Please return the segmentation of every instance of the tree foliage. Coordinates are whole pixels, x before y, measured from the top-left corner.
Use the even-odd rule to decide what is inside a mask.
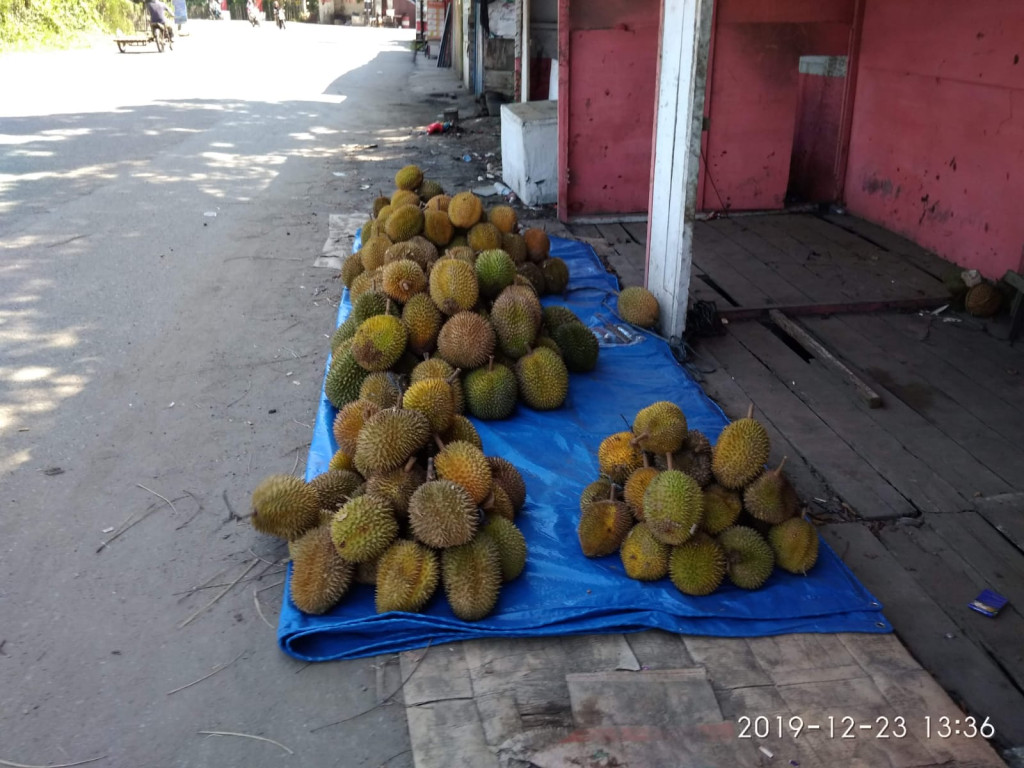
[[[132,30],[134,17],[138,7],[128,0],[0,0],[0,50],[22,49],[43,46],[69,46],[97,32],[113,32],[117,29]]]

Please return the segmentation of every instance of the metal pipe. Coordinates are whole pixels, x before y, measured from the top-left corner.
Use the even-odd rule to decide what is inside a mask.
[[[530,65],[531,61],[530,52],[531,33],[530,35],[531,0],[522,0],[522,33],[521,56],[521,102],[528,102],[530,98]]]

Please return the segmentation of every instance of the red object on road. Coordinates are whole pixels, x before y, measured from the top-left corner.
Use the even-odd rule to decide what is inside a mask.
[[[444,132],[444,125],[440,122],[435,122],[427,126],[427,134],[436,134]]]

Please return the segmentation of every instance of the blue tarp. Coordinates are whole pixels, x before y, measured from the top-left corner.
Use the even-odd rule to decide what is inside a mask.
[[[626,344],[612,336],[603,341],[597,368],[589,374],[572,374],[567,402],[557,411],[537,412],[520,405],[512,418],[502,421],[474,421],[487,455],[503,456],[520,470],[527,486],[527,502],[515,521],[526,538],[529,554],[525,570],[518,580],[504,585],[496,611],[480,622],[464,622],[453,616],[441,589],[423,613],[375,613],[372,587],[357,584],[337,608],[322,616],[308,616],[294,607],[286,589],[277,633],[283,651],[308,661],[353,658],[487,636],[520,637],[637,631],[654,628],[685,634],[724,636],[762,636],[794,632],[891,632],[878,601],[867,592],[823,540],[817,565],[804,577],[776,571],[762,589],[752,592],[725,585],[709,597],[684,597],[667,579],[650,584],[626,578],[618,555],[589,560],[581,554],[576,533],[581,488],[598,477],[597,449],[604,437],[627,428],[638,410],[658,400],[671,400],[682,408],[691,427],[702,430],[713,443],[728,419],[675,360],[666,342],[627,328],[634,338]],[[615,321],[607,300],[617,286],[588,245],[552,237],[552,255],[566,260],[572,277],[568,299],[545,297],[544,304],[564,303],[593,328]],[[336,411],[322,394],[306,471],[307,480],[323,472],[336,449],[331,428]],[[351,310],[346,290],[338,314],[339,325]]]

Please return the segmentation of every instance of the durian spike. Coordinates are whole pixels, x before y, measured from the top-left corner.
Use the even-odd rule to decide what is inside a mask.
[[[415,466],[417,460],[417,456],[411,456],[403,468],[403,470],[406,474],[410,473]]]
[[[667,453],[666,458],[667,468],[670,470],[674,470],[673,455],[672,453]]]
[[[435,433],[434,438],[435,442],[438,447],[438,449],[443,451],[445,448],[445,444],[439,435]]]
[[[749,406],[746,418],[750,419],[753,418],[754,408],[754,404],[751,402]]]

